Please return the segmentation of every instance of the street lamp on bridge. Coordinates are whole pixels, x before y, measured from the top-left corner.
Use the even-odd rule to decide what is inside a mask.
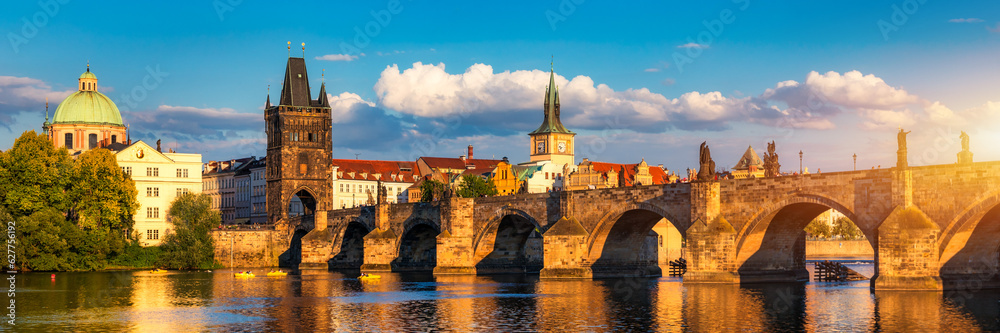
[[[800,150],[799,154],[800,158],[800,170],[799,174],[801,175],[804,174],[803,163],[802,165],[803,156],[803,152]]]
[[[855,172],[856,170],[856,163],[857,157],[856,153],[854,154],[853,154],[854,170]]]

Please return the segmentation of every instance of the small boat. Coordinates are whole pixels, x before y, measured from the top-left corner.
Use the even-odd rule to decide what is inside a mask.
[[[251,272],[238,272],[240,273],[235,273],[234,276],[238,278],[252,278],[256,276]]]
[[[359,277],[358,279],[362,281],[374,281],[380,279],[381,276],[380,275],[368,274],[364,274],[360,276]]]
[[[266,275],[269,277],[283,277],[287,275],[289,273],[278,270],[280,271],[276,271],[268,272]]]
[[[153,269],[155,270],[151,270],[150,273],[155,274],[161,274],[168,273],[168,271],[163,269]]]

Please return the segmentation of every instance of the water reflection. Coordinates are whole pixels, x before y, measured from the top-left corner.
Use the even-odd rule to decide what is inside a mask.
[[[58,273],[53,282],[47,274],[21,274],[18,279],[18,328],[30,331],[350,331],[533,331],[558,332],[625,331],[694,332],[739,331],[968,331],[1000,329],[998,321],[1000,293],[979,291],[974,293],[870,292],[867,282],[748,285],[708,284],[684,284],[679,278],[542,281],[535,275],[459,276],[435,276],[428,274],[384,274],[376,281],[358,281],[356,272],[302,271],[283,278],[235,278],[229,270],[210,272],[181,272],[161,275],[139,272]]]

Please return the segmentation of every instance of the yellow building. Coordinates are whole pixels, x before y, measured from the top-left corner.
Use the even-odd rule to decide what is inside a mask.
[[[763,162],[756,153],[752,146],[748,146],[746,151],[733,169],[731,173],[734,179],[759,178],[764,178],[764,173]]]
[[[43,129],[55,147],[66,147],[71,155],[95,148],[108,146],[113,143],[122,143],[127,141],[127,132],[118,109],[114,102],[103,94],[97,91],[98,87],[96,75],[90,71],[88,63],[87,70],[78,79],[78,91],[70,95],[60,103],[50,123],[46,104],[46,118]]]
[[[510,195],[517,194],[521,189],[523,182],[517,173],[507,159],[502,160],[494,170],[492,179],[497,189],[498,195]]]
[[[202,189],[202,158],[200,154],[189,154],[169,152],[161,152],[142,141],[138,141],[128,146],[120,144],[110,145],[109,149],[116,150],[116,159],[119,165],[134,180],[137,191],[137,198],[140,205],[134,218],[135,222],[133,229],[134,233],[138,233],[140,243],[145,246],[158,245],[172,227],[167,218],[169,206],[177,196],[187,193],[200,193]]]

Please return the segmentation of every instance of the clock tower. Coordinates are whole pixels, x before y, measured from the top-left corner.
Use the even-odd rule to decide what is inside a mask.
[[[529,133],[530,139],[530,162],[545,161],[550,161],[555,164],[566,165],[566,164],[575,165],[574,151],[575,147],[574,138],[576,134],[563,126],[560,119],[560,105],[558,89],[554,81],[554,70],[550,69],[550,81],[546,91],[544,102],[544,116],[543,121],[539,128]]]

